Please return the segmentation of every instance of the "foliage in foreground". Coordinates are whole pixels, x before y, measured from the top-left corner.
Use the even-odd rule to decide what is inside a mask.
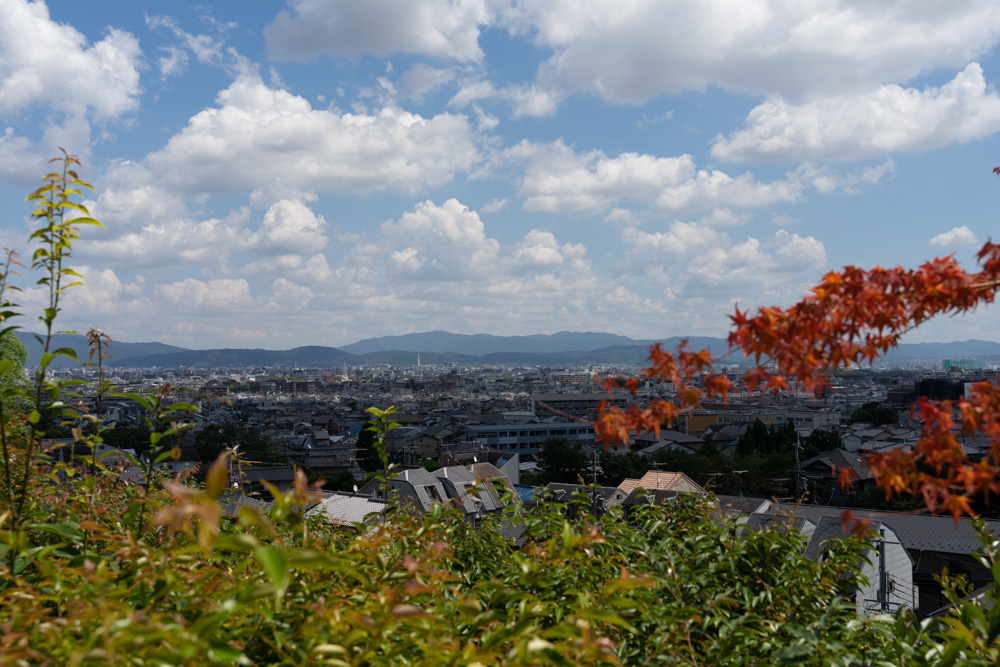
[[[115,472],[102,470],[92,476],[65,466],[57,471],[76,481],[68,487],[42,475],[32,487],[27,526],[16,545],[5,522],[0,557],[18,548],[14,570],[0,565],[0,664],[164,664],[495,665],[585,664],[666,665],[813,664],[817,665],[996,664],[1000,606],[985,610],[966,603],[936,631],[907,612],[897,617],[861,617],[845,594],[857,583],[860,543],[849,538],[820,564],[801,556],[803,540],[795,531],[740,532],[697,497],[669,507],[641,507],[625,520],[618,509],[600,519],[566,520],[559,502],[512,513],[475,531],[458,514],[441,509],[423,516],[400,510],[352,535],[295,511],[310,498],[303,479],[265,515],[245,508],[238,523],[221,519],[216,499],[229,478],[222,456],[203,490],[174,481],[145,500],[158,519],[145,530],[127,510],[129,499]],[[525,544],[518,550],[501,530],[512,522],[523,525]],[[988,597],[1000,602],[1000,586],[993,585]],[[995,557],[996,547],[987,541],[987,561]]]
[[[68,467],[58,471],[76,481],[69,488],[44,475],[32,486],[27,530],[15,546],[5,523],[3,551],[19,549],[14,568],[0,567],[0,662],[32,664],[422,664],[782,664],[896,664],[896,656],[911,651],[920,628],[912,617],[864,619],[843,595],[857,575],[859,544],[850,541],[820,565],[801,556],[802,537],[774,530],[740,534],[696,499],[668,508],[643,507],[627,521],[616,511],[600,520],[565,521],[560,504],[552,503],[471,530],[459,514],[439,510],[422,517],[401,511],[354,534],[338,532],[313,519],[302,521],[295,508],[308,500],[305,484],[281,497],[269,516],[245,509],[238,524],[221,519],[215,496],[223,491],[227,475],[223,456],[202,490],[173,481],[147,499],[158,520],[145,531],[126,510],[129,500],[114,471],[87,475]],[[500,530],[511,521],[523,524],[526,543],[518,550]]]

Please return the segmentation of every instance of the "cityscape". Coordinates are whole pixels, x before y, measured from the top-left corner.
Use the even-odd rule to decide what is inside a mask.
[[[230,472],[235,489],[231,511],[248,502],[268,508],[276,491],[288,492],[299,468],[312,480],[323,480],[322,495],[310,511],[341,527],[377,520],[386,510],[385,491],[369,479],[375,467],[364,432],[372,417],[367,408],[396,408],[383,445],[394,470],[390,484],[395,494],[425,513],[437,502],[455,498],[474,526],[506,506],[501,493],[478,494],[474,503],[468,485],[495,479],[524,502],[566,502],[576,490],[592,495],[596,515],[639,502],[671,502],[684,493],[703,496],[711,491],[726,512],[762,526],[788,512],[807,537],[835,532],[831,526],[847,506],[867,519],[905,528],[891,534],[910,555],[896,557],[896,566],[911,588],[890,598],[872,591],[858,596],[868,611],[886,605],[927,616],[948,605],[927,552],[978,582],[989,582],[990,574],[971,557],[977,543],[966,521],[958,531],[947,517],[901,515],[919,505],[909,501],[886,502],[864,460],[867,454],[915,448],[923,426],[911,409],[917,398],[959,399],[970,385],[995,376],[1000,358],[907,359],[835,373],[832,386],[820,399],[805,391],[764,394],[746,391],[741,378],[750,365],[730,364],[726,373],[735,384],[725,403],[705,403],[654,433],[637,433],[626,443],[607,445],[596,440],[594,426],[602,402],[625,409],[660,399],[677,400],[677,387],[665,382],[642,382],[635,392],[605,389],[604,379],[640,376],[641,365],[587,364],[561,367],[496,364],[421,363],[431,353],[411,352],[412,364],[328,367],[256,366],[201,368],[136,367],[108,356],[103,372],[113,387],[151,395],[168,382],[174,399],[194,406],[182,419],[192,427],[176,439],[176,454],[161,465],[171,475],[189,471],[199,480],[224,448],[242,447],[241,467]],[[101,458],[119,462],[148,452],[148,432],[142,433],[143,408],[128,398],[103,398]],[[97,386],[97,366],[50,371],[54,378],[86,380],[88,388]],[[960,439],[967,456],[988,456],[992,442],[983,434]],[[790,446],[785,457],[764,455],[772,439],[787,432]],[[850,490],[840,485],[838,470],[850,469],[855,477]],[[80,409],[95,411],[94,396],[85,390]],[[993,517],[1000,508],[986,504],[978,512]],[[385,345],[405,346],[415,338],[396,338]],[[940,346],[957,352],[977,343]],[[357,347],[378,347],[377,341],[360,341]],[[127,448],[128,437],[140,447]]]
[[[579,665],[1000,665],[1000,242],[995,244],[1000,6],[993,2],[897,3],[657,0],[280,0],[276,3],[0,0],[0,407],[0,665],[574,666]]]

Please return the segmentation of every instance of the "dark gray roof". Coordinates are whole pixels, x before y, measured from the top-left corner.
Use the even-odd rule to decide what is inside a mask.
[[[801,463],[802,469],[815,468],[822,468],[824,474],[835,469],[850,468],[858,480],[864,480],[873,478],[868,468],[864,463],[860,454],[842,449],[837,449],[824,452]]]
[[[219,502],[224,516],[233,517],[238,516],[240,507],[245,506],[256,508],[260,512],[266,513],[270,512],[273,502],[254,497],[242,495],[234,491],[228,491],[220,497]]]
[[[841,519],[836,517],[828,516],[823,516],[819,521],[813,534],[804,552],[804,556],[814,561],[818,561],[827,547],[830,540],[841,539],[847,536],[849,532],[845,533],[845,528]]]
[[[661,429],[658,439],[653,432],[644,432],[636,436],[635,441],[652,442],[670,442],[684,444],[694,444],[699,446],[704,443],[703,438],[690,435],[679,431],[668,429]]]
[[[601,498],[610,504],[618,495],[624,500],[624,493],[617,487],[596,487],[576,484],[556,483],[549,483],[544,489],[543,495],[546,499],[561,502],[568,502],[574,493],[578,491],[591,498],[595,496]]]
[[[675,490],[646,489],[641,487],[635,489],[622,501],[622,505],[629,506],[654,504],[659,505],[674,501],[679,493]]]
[[[935,516],[927,514],[915,514],[852,509],[853,518],[885,523],[892,527],[903,546],[910,551],[929,551],[956,554],[969,554],[981,548],[977,535],[968,519],[960,519],[957,525],[951,516]],[[783,503],[778,505],[780,511],[808,518],[818,525],[823,516],[835,518],[839,530],[842,514],[846,508],[836,507],[804,505],[797,506],[792,504]],[[996,535],[1000,535],[1000,521],[985,521],[986,527]]]
[[[412,487],[422,510],[427,512],[433,504],[443,502],[448,496],[439,479],[434,475],[421,468],[413,468],[404,470],[393,477],[390,481],[390,485],[397,487],[408,485]]]
[[[808,520],[804,517],[799,517],[776,514],[764,513],[753,513],[748,516],[747,520],[746,527],[754,531],[760,531],[775,528],[784,533],[791,529],[802,530]]]
[[[452,466],[439,469],[434,474],[441,482],[450,497],[458,501],[467,514],[474,514],[478,512],[492,512],[502,509],[503,505],[500,501],[498,492],[494,489],[491,480],[478,476],[463,466]]]
[[[731,513],[751,515],[763,506],[768,500],[763,498],[723,495],[716,495],[720,510]]]
[[[288,466],[282,466],[280,467],[254,468],[243,468],[242,473],[244,481],[253,483],[264,480],[270,482],[293,481],[295,477],[295,473],[294,469]]]

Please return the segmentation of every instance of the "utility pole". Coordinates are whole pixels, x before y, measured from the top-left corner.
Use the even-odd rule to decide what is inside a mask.
[[[734,470],[733,473],[738,476],[739,488],[739,496],[743,498],[744,491],[742,479],[742,475],[749,470]]]
[[[805,485],[805,480],[802,476],[802,470],[800,464],[800,459],[799,455],[801,442],[799,437],[797,436],[795,444],[795,493],[794,495],[796,502],[804,496],[806,490]]]
[[[597,474],[600,470],[599,465],[598,467],[597,450],[594,448],[592,458],[592,484],[596,486],[597,484]]]
[[[879,544],[879,592],[880,612],[885,613],[889,611],[888,590],[887,572],[885,564],[885,530],[880,528],[879,533],[880,537]]]
[[[875,599],[865,598],[863,602],[876,605],[871,607],[870,610],[877,610],[882,613],[895,613],[904,603],[890,601],[889,597],[892,592],[892,586],[886,566],[886,544],[899,545],[899,542],[886,542],[886,529],[880,526],[879,530],[878,558],[878,588]],[[910,594],[904,591],[903,596],[905,600]]]

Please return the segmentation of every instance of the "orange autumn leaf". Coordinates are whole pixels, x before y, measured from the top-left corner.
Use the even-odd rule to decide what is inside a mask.
[[[747,392],[786,391],[794,386],[819,396],[830,388],[828,372],[874,361],[897,346],[904,334],[933,317],[965,313],[995,300],[1000,282],[1000,245],[988,241],[977,254],[979,271],[965,271],[951,255],[931,260],[914,269],[876,267],[868,270],[851,266],[827,273],[801,301],[787,308],[761,307],[755,311],[734,309],[728,341],[732,352],[743,354],[756,363],[742,378]],[[993,382],[975,385],[968,399],[955,403],[920,400],[911,415],[921,426],[920,438],[911,451],[895,451],[870,455],[866,461],[878,485],[889,496],[920,494],[933,512],[968,513],[972,497],[1000,494],[1000,392]],[[658,433],[660,426],[683,412],[699,408],[703,397],[727,399],[733,383],[712,369],[716,361],[707,350],[691,351],[685,339],[672,353],[657,344],[650,349],[649,365],[642,374],[653,380],[672,383],[675,390],[673,401],[660,402],[652,409],[601,408],[595,429],[604,444],[626,442],[631,435],[644,431]],[[971,462],[956,436],[960,433],[985,435],[990,443],[989,461]],[[854,484],[849,471],[840,471],[840,481],[846,485]]]

